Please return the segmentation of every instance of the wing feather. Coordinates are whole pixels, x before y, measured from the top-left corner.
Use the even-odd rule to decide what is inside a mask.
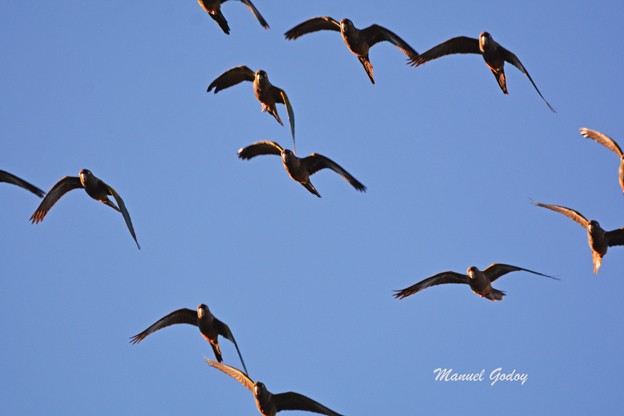
[[[253,393],[254,389],[254,383],[246,374],[239,370],[223,363],[216,362],[204,356],[205,361],[211,366],[223,372],[236,380]]]
[[[370,48],[371,47],[380,41],[388,41],[397,47],[409,58],[413,60],[417,58],[419,55],[411,46],[395,33],[382,26],[374,24],[360,31],[365,38]]]
[[[247,160],[259,155],[281,155],[283,149],[280,145],[273,141],[258,141],[246,147],[242,148],[238,150],[238,156],[239,158]]]
[[[558,278],[527,269],[511,265],[505,264],[493,263],[486,268],[483,272],[490,281],[493,282],[500,277],[508,273],[516,271],[524,271],[557,280],[561,280]]]
[[[624,157],[621,149],[617,143],[610,137],[600,132],[585,128],[579,128],[580,134],[586,138],[592,139],[610,150],[616,153],[620,158]]]
[[[433,47],[425,52],[419,55],[414,59],[410,59],[410,64],[413,66],[418,66],[435,59],[451,54],[481,54],[479,47],[479,42],[477,39],[463,36],[453,38]]]
[[[116,201],[120,211],[122,214],[128,229],[132,236],[138,248],[141,249],[137,239],[135,231],[133,227],[129,212],[128,211],[123,200],[119,194],[110,186],[105,184],[108,190],[113,197]]]
[[[618,229],[606,232],[605,235],[608,245],[609,246],[619,246],[624,245],[624,228],[619,228],[621,229]]]
[[[162,318],[140,333],[132,337],[130,342],[134,344],[138,343],[151,334],[163,328],[177,324],[188,324],[198,326],[197,320],[198,320],[197,312],[193,310],[185,308],[183,308],[170,313]]]
[[[396,290],[394,296],[398,299],[402,299],[432,286],[443,284],[468,284],[468,277],[463,274],[451,271],[445,271],[447,272],[442,272],[427,278],[413,285],[401,290]]]
[[[221,321],[215,318],[215,324],[217,331],[219,334],[233,343],[236,349],[245,372],[248,376],[248,371],[244,362],[243,358],[236,341],[228,325]]]
[[[229,69],[215,79],[208,87],[207,92],[210,92],[214,87],[214,92],[215,94],[224,89],[228,88],[244,81],[248,81],[253,82],[255,77],[255,73],[249,67],[245,66],[240,66]]]
[[[499,45],[505,61],[506,61],[513,65],[521,71],[530,81],[539,95],[553,113],[556,113],[556,111],[544,97],[532,78],[519,59],[515,54],[503,47]]]
[[[346,180],[356,189],[362,192],[366,191],[366,187],[345,170],[339,165],[330,159],[322,155],[315,153],[300,160],[310,175],[312,175],[321,169],[328,168],[339,174]]]
[[[287,410],[296,410],[313,412],[330,416],[343,416],[308,397],[298,393],[292,392],[284,392],[286,393],[274,394],[273,397],[277,412],[278,411]]]
[[[44,219],[48,212],[61,197],[66,193],[74,189],[83,188],[79,178],[80,177],[74,177],[66,176],[57,182],[48,192],[38,207],[32,215],[30,219],[33,224],[39,223]]]
[[[265,29],[269,29],[269,25],[251,1],[252,0],[241,0],[242,3],[252,12],[259,22]]]
[[[588,225],[588,221],[583,215],[576,211],[572,209],[562,206],[540,203],[535,201],[531,201],[534,205],[546,208],[562,214],[570,218],[578,223],[586,229],[587,229]]]
[[[33,193],[41,198],[45,195],[45,192],[39,188],[20,178],[10,173],[0,169],[0,182],[4,182],[19,186]]]
[[[293,40],[298,38],[303,35],[322,30],[331,30],[340,32],[340,23],[336,20],[328,16],[321,16],[312,18],[303,22],[289,30],[285,34],[285,38],[289,40]]]
[[[276,102],[284,104],[287,110],[293,143],[293,148],[296,155],[295,132],[295,120],[294,111],[292,107],[291,103],[286,93],[280,88],[275,87],[275,98]]]

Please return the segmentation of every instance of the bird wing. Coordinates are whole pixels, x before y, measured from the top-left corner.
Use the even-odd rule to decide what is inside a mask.
[[[61,197],[66,193],[74,189],[83,188],[79,178],[80,177],[74,177],[66,176],[57,182],[48,192],[36,210],[32,215],[30,219],[33,224],[39,223],[44,219],[48,212]]]
[[[41,198],[45,195],[45,192],[39,188],[20,178],[10,173],[0,169],[0,182],[4,182],[13,184],[23,188],[35,194]]]
[[[198,317],[196,311],[187,308],[183,308],[170,313],[162,318],[140,333],[130,338],[132,344],[138,343],[151,334],[163,328],[177,324],[188,324],[198,326],[197,321]]]
[[[393,44],[397,47],[410,59],[416,59],[419,55],[411,46],[400,37],[393,32],[377,24],[374,24],[360,31],[365,38],[370,48],[371,47],[380,41],[387,41]]]
[[[228,325],[221,321],[215,318],[215,326],[219,334],[233,343],[237,351],[242,365],[246,374],[248,375],[248,371],[247,369],[236,341]]]
[[[621,229],[618,229],[606,232],[605,234],[608,244],[608,246],[619,246],[624,245],[624,228],[619,228]]]
[[[339,174],[345,179],[356,189],[362,192],[366,191],[366,187],[345,170],[339,165],[330,159],[322,155],[315,153],[300,160],[310,175],[312,175],[321,169],[328,168]]]
[[[132,223],[129,212],[128,211],[123,200],[119,194],[109,185],[105,184],[105,185],[110,193],[116,201],[120,211],[122,214],[128,229],[132,236],[139,249],[141,249],[137,239]]]
[[[251,1],[252,0],[240,0],[254,15],[262,26],[266,29],[269,29],[269,25]],[[228,0],[222,0],[221,3],[223,3]]]
[[[505,264],[493,263],[486,268],[483,272],[490,281],[491,282],[508,273],[515,271],[524,271],[557,280],[561,280],[558,278],[527,269],[511,265]]]
[[[216,362],[204,356],[205,361],[211,366],[216,368],[221,371],[225,373],[236,380],[253,393],[254,389],[254,383],[246,374],[239,370],[223,363]]]
[[[546,208],[562,214],[570,218],[578,223],[586,229],[587,229],[588,225],[588,221],[583,215],[576,211],[572,209],[562,206],[540,203],[535,201],[531,201],[534,205]]]
[[[464,54],[468,53],[477,54],[481,54],[479,47],[479,42],[477,39],[463,36],[453,38],[433,47],[425,52],[419,55],[414,59],[410,59],[410,64],[413,66],[418,66],[430,61],[449,54]]]
[[[285,38],[289,40],[293,40],[305,34],[322,30],[331,30],[340,32],[340,23],[336,20],[328,16],[321,16],[312,18],[303,22],[289,30],[285,34]]]
[[[587,138],[594,140],[605,147],[614,152],[620,157],[624,157],[621,149],[617,143],[610,137],[600,132],[585,128],[580,128],[579,130],[581,135]]]
[[[465,275],[460,273],[449,271],[442,272],[427,278],[411,286],[401,290],[396,290],[394,296],[399,299],[405,298],[413,294],[432,286],[443,284],[468,284],[468,277]]]
[[[273,397],[277,412],[278,411],[287,410],[296,410],[313,412],[330,416],[341,416],[340,414],[332,410],[304,395],[293,392],[284,392],[286,393],[274,394]]]
[[[530,81],[539,95],[553,113],[556,113],[556,111],[544,97],[533,80],[530,75],[516,55],[510,51],[499,45],[499,47],[502,53],[503,59],[513,65],[521,71]]]
[[[255,78],[255,73],[249,67],[245,66],[239,66],[230,69],[226,71],[214,80],[208,87],[207,92],[210,92],[214,87],[214,92],[215,94],[222,90],[230,87],[244,81],[248,81],[253,82]]]
[[[281,155],[283,149],[280,145],[275,142],[271,141],[258,141],[246,147],[242,148],[238,150],[238,156],[239,158],[247,160],[259,155]]]
[[[284,104],[287,110],[293,141],[293,148],[296,155],[295,134],[295,120],[294,111],[287,95],[283,90],[277,87],[274,87],[274,97],[276,102]]]

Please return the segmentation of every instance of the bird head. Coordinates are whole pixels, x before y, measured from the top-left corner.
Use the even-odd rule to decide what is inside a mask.
[[[491,43],[492,39],[491,35],[487,32],[481,32],[480,36],[479,37],[479,46],[481,51],[485,50]]]
[[[477,267],[473,266],[469,266],[467,270],[467,276],[471,279],[475,279],[476,275],[479,271]]]
[[[200,319],[204,317],[202,316],[208,315],[209,311],[208,307],[204,304],[200,304],[197,308],[197,312],[198,316]]]
[[[288,149],[284,149],[281,155],[283,163],[287,164],[295,158],[297,158],[296,157],[292,151]]]
[[[82,185],[84,187],[88,179],[93,176],[91,172],[87,169],[81,169],[79,173],[79,177]]]
[[[340,21],[340,23],[341,31],[344,32],[349,29],[355,28],[351,20],[346,18],[345,18]]]
[[[255,76],[258,80],[263,81],[268,80],[268,77],[266,71],[262,70],[258,70],[257,72],[256,70]]]
[[[265,386],[262,382],[255,382],[253,392],[254,390],[254,396],[257,397],[261,397],[265,396],[269,393]]]
[[[593,232],[601,229],[601,227],[598,221],[594,220],[590,220],[588,223],[588,230],[590,233],[594,233]]]

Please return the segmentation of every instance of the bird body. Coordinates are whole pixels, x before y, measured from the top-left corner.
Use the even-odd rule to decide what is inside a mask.
[[[328,168],[340,175],[359,191],[364,192],[367,188],[339,165],[327,157],[314,153],[304,158],[299,158],[291,151],[287,149],[283,149],[280,145],[272,141],[258,141],[244,148],[239,149],[238,154],[239,158],[247,160],[259,155],[279,155],[286,171],[291,178],[298,182],[310,192],[320,198],[321,196],[312,184],[309,177],[321,169]]]
[[[207,93],[213,90],[215,94],[222,90],[230,87],[244,81],[249,81],[253,83],[254,94],[257,99],[262,105],[261,110],[272,115],[280,125],[283,125],[276,106],[277,103],[284,104],[287,110],[293,142],[294,149],[296,150],[295,139],[295,124],[294,111],[287,95],[284,90],[271,84],[267,74],[264,70],[259,70],[255,72],[246,66],[238,66],[228,70],[211,82],[207,89]]]
[[[609,246],[624,245],[624,228],[609,231],[605,231],[596,220],[588,220],[579,212],[567,207],[556,205],[536,202],[532,202],[534,205],[549,209],[562,214],[580,224],[587,232],[588,243],[592,252],[592,258],[594,274],[598,274],[603,258],[606,254]]]
[[[435,46],[414,58],[410,58],[410,64],[414,66],[419,66],[429,61],[451,54],[480,54],[492,72],[504,94],[508,94],[504,66],[505,62],[512,64],[522,72],[529,80],[541,98],[552,112],[556,112],[549,102],[545,99],[528,72],[516,55],[495,41],[488,32],[482,32],[477,39],[464,36],[455,37]]]
[[[285,410],[298,410],[312,412],[322,414],[329,416],[341,416],[340,414],[313,400],[308,397],[298,393],[292,392],[288,392],[276,394],[271,393],[262,382],[257,381],[255,382],[247,375],[235,368],[222,363],[215,362],[209,359],[205,359],[209,365],[223,372],[236,380],[253,393],[257,409],[264,416],[274,416],[279,412]]]
[[[221,10],[221,5],[228,0],[198,0],[198,4],[209,14],[212,19],[216,21],[225,34],[230,34],[230,29],[227,21]],[[240,0],[254,15],[262,26],[266,29],[269,29],[269,25],[250,0]]]
[[[340,22],[328,16],[322,16],[313,18],[303,22],[289,30],[285,34],[286,39],[293,40],[305,34],[321,30],[330,30],[340,32],[344,42],[350,51],[356,56],[363,66],[371,82],[375,83],[373,68],[369,58],[369,51],[372,46],[381,41],[387,41],[393,44],[397,47],[410,59],[416,59],[418,53],[405,41],[393,32],[379,25],[374,24],[364,29],[360,29],[356,28],[351,20],[344,18]]]
[[[85,169],[82,169],[79,174],[80,183],[90,197],[103,203],[120,212],[120,209],[107,197],[113,193],[111,193],[108,186],[102,181],[96,177],[89,171]]]
[[[66,193],[74,189],[83,188],[90,197],[101,202],[122,214],[127,227],[137,246],[140,250],[140,247],[131,220],[129,213],[121,196],[110,186],[98,178],[86,169],[82,169],[79,173],[78,177],[67,176],[58,181],[48,192],[30,219],[33,224],[41,222],[57,201]],[[107,196],[113,196],[118,205],[115,205]]]
[[[245,364],[235,339],[229,327],[213,315],[207,305],[199,304],[196,311],[184,308],[174,311],[160,319],[142,332],[132,337],[130,343],[137,344],[151,334],[163,328],[177,324],[187,324],[197,326],[203,338],[210,343],[218,363],[223,361],[218,338],[219,334],[229,340],[234,344],[246,374],[247,370]]]
[[[492,301],[501,301],[506,293],[492,287],[491,283],[500,277],[508,273],[516,271],[523,271],[557,280],[557,278],[531,270],[511,265],[498,263],[493,263],[482,271],[474,266],[468,267],[466,274],[449,271],[436,274],[404,289],[395,291],[394,296],[399,299],[405,298],[413,294],[432,286],[443,284],[468,284],[473,292]]]
[[[284,125],[277,111],[276,103],[280,100],[280,94],[275,92],[275,87],[269,81],[268,76],[264,70],[258,70],[254,75],[253,86],[255,95],[258,101],[262,103],[262,112],[268,112],[277,120],[279,124]]]

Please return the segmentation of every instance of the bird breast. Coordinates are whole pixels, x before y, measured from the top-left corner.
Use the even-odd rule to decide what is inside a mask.
[[[588,242],[592,250],[603,256],[607,253],[608,245],[605,236],[604,230],[598,227],[593,227],[591,231],[588,230]]]
[[[352,29],[346,28],[346,30],[341,33],[344,41],[347,46],[351,52],[358,56],[366,56],[369,51],[369,46],[365,39],[363,39],[358,31]]]

